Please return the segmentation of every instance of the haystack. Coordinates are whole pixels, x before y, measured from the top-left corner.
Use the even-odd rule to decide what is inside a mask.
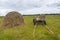
[[[24,24],[24,20],[22,15],[18,12],[14,11],[10,12],[4,17],[3,23],[3,26],[16,26]]]

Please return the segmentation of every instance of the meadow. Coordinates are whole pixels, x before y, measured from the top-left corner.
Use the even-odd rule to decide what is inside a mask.
[[[0,31],[0,40],[60,40],[60,15],[46,15],[46,19],[47,25],[46,26],[52,31],[53,31],[54,34],[53,34],[46,29],[45,26],[40,24],[39,26],[38,24],[35,30],[35,33],[33,34],[34,27],[33,23],[32,19],[33,20],[34,17],[35,19],[35,16],[24,16],[25,25],[21,26],[19,26],[3,29],[5,30]],[[3,17],[0,17],[0,25],[1,25],[3,21]],[[1,28],[0,27],[0,29],[1,29]],[[34,36],[33,37],[33,35],[34,35]]]

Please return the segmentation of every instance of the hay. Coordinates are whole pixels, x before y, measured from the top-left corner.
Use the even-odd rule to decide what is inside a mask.
[[[39,17],[41,20],[45,20],[46,19],[46,15],[44,14],[40,14]]]
[[[3,23],[3,26],[16,26],[24,24],[24,20],[22,15],[18,12],[14,11],[10,12],[4,17]]]

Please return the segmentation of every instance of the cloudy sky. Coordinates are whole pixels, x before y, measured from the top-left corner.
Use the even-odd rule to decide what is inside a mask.
[[[7,14],[8,12],[13,11],[18,11],[22,14],[34,14],[47,13],[60,13],[60,0],[0,0],[0,16],[3,16]]]

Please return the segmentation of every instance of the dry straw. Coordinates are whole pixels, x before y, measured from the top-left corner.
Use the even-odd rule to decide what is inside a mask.
[[[8,26],[12,27],[24,24],[24,20],[22,15],[18,12],[14,11],[11,11],[13,12],[9,12],[4,18],[3,21],[3,25],[1,26]]]

